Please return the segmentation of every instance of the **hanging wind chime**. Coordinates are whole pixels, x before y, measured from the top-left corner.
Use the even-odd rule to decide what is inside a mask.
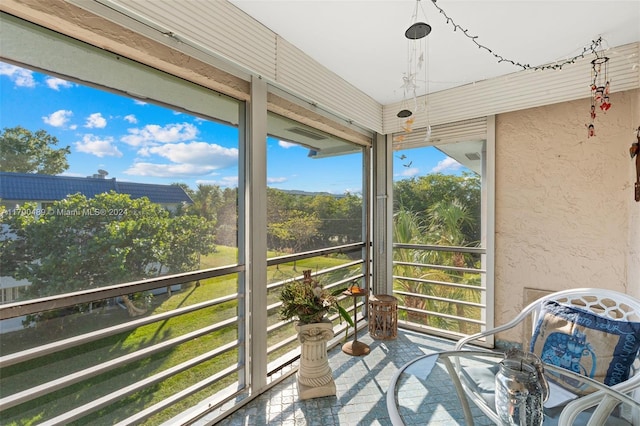
[[[599,37],[583,48],[581,53],[559,62],[537,66],[533,66],[510,59],[497,53],[492,49],[480,43],[477,36],[455,22],[453,18],[449,16],[435,0],[429,0],[432,4],[445,19],[447,25],[451,25],[454,31],[458,30],[479,48],[484,50],[497,59],[499,63],[508,63],[526,70],[562,70],[564,66],[574,64],[577,60],[585,58],[589,54],[593,54],[597,57],[592,61],[590,120],[589,124],[585,124],[588,130],[588,137],[595,136],[595,119],[599,109],[604,113],[610,109],[612,105],[609,100],[610,86],[608,71],[609,58],[598,52],[602,44],[602,37]],[[420,0],[416,0],[416,5],[412,18],[412,25],[405,31],[405,37],[410,41],[408,51],[407,71],[403,77],[404,96],[401,111],[397,112],[397,117],[404,120],[402,127],[405,133],[394,137],[394,142],[404,141],[406,133],[411,132],[414,121],[413,114],[420,109],[417,99],[418,82],[417,77],[420,71],[424,70],[426,88],[424,107],[428,114],[426,99],[428,91],[427,67],[424,66],[425,58],[425,50],[423,46],[418,47],[416,42],[423,40],[431,31],[431,26],[424,22],[418,22],[417,17]],[[431,130],[427,114],[427,130],[426,141],[430,138]],[[413,105],[409,106],[409,98],[413,99]]]
[[[611,104],[609,98],[610,88],[610,84],[608,72],[608,68],[609,58],[605,56],[599,56],[596,52],[596,58],[591,61],[592,66],[591,75],[591,89],[590,122],[587,126],[588,130],[588,137],[592,137],[596,135],[594,122],[597,115],[597,108],[606,113],[611,108]]]
[[[424,22],[418,21],[418,12],[421,0],[417,0],[413,14],[411,18],[411,24],[404,33],[408,41],[407,54],[407,69],[403,76],[403,82],[402,87],[404,92],[402,108],[397,114],[397,117],[403,120],[402,129],[405,133],[410,133],[413,129],[412,127],[415,120],[414,113],[422,110],[423,106],[418,103],[419,76],[424,72],[424,83],[426,88],[427,80],[427,68],[425,62],[426,56],[425,39],[430,33],[432,29],[430,25]],[[405,135],[399,135],[394,138],[394,141],[399,142],[404,141]],[[425,101],[424,109],[426,109],[426,99]],[[408,102],[412,100],[411,106]]]

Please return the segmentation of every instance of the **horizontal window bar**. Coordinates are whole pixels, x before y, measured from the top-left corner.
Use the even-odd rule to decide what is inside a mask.
[[[321,270],[312,275],[316,277],[320,276],[324,274],[348,268],[359,265],[364,263],[363,259],[359,259],[345,264]],[[272,283],[267,285],[268,290],[273,290],[283,286],[287,283],[293,281],[298,280],[302,280],[303,276],[301,275],[296,277],[290,278]],[[342,281],[347,282],[357,279],[362,278],[364,275],[360,273],[361,274],[349,278]],[[332,283],[327,285],[327,289],[339,285],[336,283]]]
[[[430,245],[416,244],[394,243],[393,246],[394,249],[411,249],[416,250],[435,251],[454,252],[467,253],[482,254],[486,254],[486,249],[479,247],[464,247],[450,246]]]
[[[0,399],[0,411],[4,410],[53,392],[98,375],[115,369],[141,359],[147,358],[157,353],[167,349],[172,348],[193,339],[224,328],[237,323],[237,316],[224,321],[195,331],[181,336],[134,352],[114,359],[65,376],[60,378],[9,396],[5,398]]]
[[[394,290],[394,294],[398,294],[400,295],[413,297],[425,300],[430,300],[448,303],[456,304],[474,307],[483,308],[486,306],[483,304],[455,299],[446,298],[414,293],[396,290]]]
[[[214,358],[228,351],[238,347],[238,342],[235,341],[191,359],[131,385],[97,399],[89,403],[42,423],[44,426],[65,425],[72,421],[77,420],[87,415],[150,386],[158,383],[210,359]]]
[[[414,282],[425,284],[433,284],[445,286],[455,288],[461,288],[474,290],[481,291],[486,291],[486,287],[476,286],[467,284],[463,284],[432,280],[422,279],[403,276],[398,276],[394,275],[393,278],[394,280],[397,279]]]
[[[423,310],[415,308],[411,308],[403,306],[399,306],[398,309],[408,312],[431,315],[437,317],[444,318],[466,322],[480,325],[484,325],[485,323],[484,321],[471,319],[466,317],[463,317],[436,312],[427,310]]]
[[[133,330],[141,326],[164,320],[205,308],[221,304],[230,301],[238,299],[238,294],[231,295],[177,309],[167,312],[135,320],[107,328],[55,342],[12,354],[0,357],[0,369],[14,364],[36,358],[66,349],[127,331]]]
[[[118,423],[114,426],[126,426],[140,423],[142,421],[182,400],[191,396],[197,392],[217,383],[217,382],[234,373],[240,370],[241,365],[237,364],[225,369],[177,393],[142,411],[137,413],[121,422]],[[216,408],[215,406],[211,406],[211,408]]]
[[[394,261],[392,265],[419,267],[442,270],[453,271],[457,272],[478,273],[486,273],[486,270],[482,269],[470,268],[456,267],[443,265],[427,264],[406,262],[398,261]]]
[[[68,307],[113,298],[132,293],[142,292],[184,283],[187,282],[207,279],[244,271],[244,265],[230,266],[164,276],[156,278],[102,287],[94,289],[12,303],[0,306],[0,320],[24,316],[40,312]]]
[[[340,254],[359,251],[366,246],[364,242],[350,244],[310,251],[288,255],[280,256],[267,259],[267,266],[273,266],[294,261],[336,253]]]

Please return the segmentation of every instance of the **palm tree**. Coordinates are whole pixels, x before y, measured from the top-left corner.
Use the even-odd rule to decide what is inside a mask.
[[[393,228],[393,240],[398,243],[423,244],[424,242],[425,229],[420,224],[419,217],[417,213],[405,210],[401,210],[394,215]],[[408,263],[424,263],[422,257],[425,251],[419,250],[398,249],[393,252],[394,261]],[[398,279],[395,283],[402,290],[408,293],[424,294],[429,289],[424,289],[422,285],[413,281],[409,280]],[[396,265],[393,272],[404,277],[420,277],[422,268],[406,265]],[[406,295],[400,297],[407,308],[425,310],[426,306],[426,300],[418,297]],[[408,310],[407,317],[411,322],[427,323],[428,319],[427,315],[414,312]]]
[[[428,229],[433,243],[442,246],[455,246],[459,247],[468,246],[463,229],[465,225],[473,225],[474,219],[469,213],[465,205],[457,199],[449,201],[440,201],[432,205],[428,210],[429,225]],[[439,264],[461,268],[473,262],[469,255],[459,252],[434,252]],[[456,300],[473,301],[480,302],[479,292],[466,289],[440,286],[442,297]],[[455,303],[446,303],[446,308],[457,316],[464,317],[472,314],[466,305]],[[446,280],[459,283],[466,283],[470,279],[462,272],[450,271]],[[458,324],[459,331],[468,334],[468,323],[459,319]]]
[[[455,199],[451,201],[441,201],[434,204],[427,211],[428,226],[421,225],[421,215],[401,209],[394,217],[394,241],[400,243],[429,244],[441,246],[468,246],[462,227],[473,223],[473,219],[463,204]],[[401,296],[406,307],[464,317],[479,315],[476,308],[470,308],[461,304],[431,299],[436,298],[469,301],[480,301],[478,292],[466,289],[434,284],[427,285],[407,280],[398,279],[395,284],[406,292],[425,295],[433,298],[426,299],[415,296]],[[441,265],[446,266],[463,267],[473,262],[470,256],[457,252],[414,250],[401,249],[394,251],[394,260],[408,263]],[[470,284],[470,281],[477,281],[475,274],[469,275],[461,272],[407,265],[396,265],[396,272],[401,276],[412,277],[434,281]],[[456,321],[441,317],[409,312],[407,319],[443,329],[456,329],[464,333],[469,331],[468,322],[461,320]]]
[[[222,199],[222,195],[219,187],[214,185],[204,184],[197,184],[197,190],[192,196],[194,203],[192,208],[197,215],[208,220],[215,220],[217,216],[217,210],[221,203]]]

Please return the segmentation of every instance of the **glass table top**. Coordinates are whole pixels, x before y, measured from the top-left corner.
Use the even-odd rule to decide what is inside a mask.
[[[399,370],[391,381],[387,394],[387,407],[393,424],[398,426],[420,424],[439,425],[472,424],[479,425],[493,425],[498,422],[494,406],[494,391],[492,383],[499,364],[504,357],[504,353],[481,351],[449,351],[422,356],[408,363]],[[557,367],[545,365],[545,372],[550,388],[550,397],[545,403],[545,416],[544,425],[557,425],[560,413],[566,404],[577,398],[575,394],[564,389],[555,383],[559,374],[575,383],[579,382],[585,392],[603,390],[615,396],[617,401],[623,400],[622,408],[617,409],[616,414],[625,417],[630,417],[631,406],[640,411],[640,404],[626,396],[613,391],[607,386],[588,378]],[[617,418],[611,418],[605,425],[628,425],[633,423]],[[590,417],[592,413],[581,413],[577,424]],[[463,381],[466,386],[463,391]]]

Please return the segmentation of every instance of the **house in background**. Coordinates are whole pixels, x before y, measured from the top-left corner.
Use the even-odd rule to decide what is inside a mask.
[[[9,208],[14,208],[26,202],[36,202],[39,208],[46,208],[48,204],[65,198],[70,195],[78,193],[90,198],[102,193],[113,191],[120,194],[129,194],[132,199],[146,197],[152,202],[160,205],[167,210],[175,212],[180,205],[194,203],[181,186],[173,185],[149,184],[117,181],[115,178],[107,179],[108,172],[101,170],[96,174],[87,178],[24,173],[0,172],[0,199],[2,204]]]
[[[64,199],[70,195],[78,193],[90,198],[102,193],[113,191],[120,194],[129,194],[132,199],[146,197],[152,202],[160,205],[171,212],[175,212],[180,205],[193,204],[192,200],[182,187],[175,185],[148,184],[128,182],[119,182],[114,178],[106,179],[107,173],[101,169],[99,173],[85,178],[25,173],[0,172],[0,203],[9,209],[13,209],[27,202],[37,203],[37,209],[45,209],[55,201]],[[11,277],[0,275],[0,304],[9,303],[19,298],[22,291],[29,284],[27,280],[16,280]]]

